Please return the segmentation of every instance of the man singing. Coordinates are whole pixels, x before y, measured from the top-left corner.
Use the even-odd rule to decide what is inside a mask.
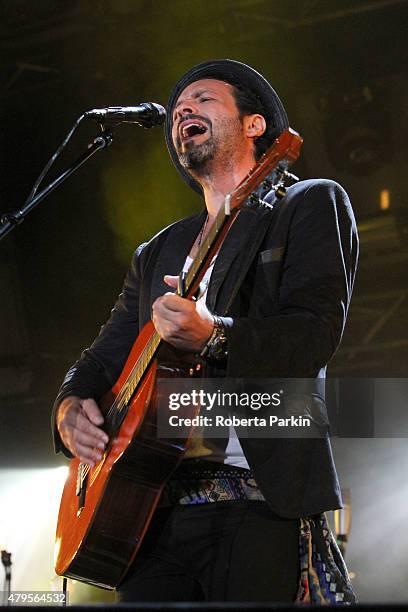
[[[166,138],[171,157],[183,179],[205,199],[204,211],[172,224],[137,249],[122,291],[109,319],[92,345],[69,370],[56,400],[53,420],[56,448],[93,466],[101,457],[108,441],[98,400],[116,381],[140,329],[151,318],[165,345],[181,354],[202,355],[207,363],[207,377],[300,379],[303,385],[298,397],[314,411],[324,411],[324,382],[326,366],[341,341],[352,291],[358,252],[358,241],[353,213],[346,193],[338,184],[328,180],[306,180],[289,187],[285,196],[279,201],[272,190],[264,199],[271,204],[250,212],[240,211],[205,275],[196,302],[174,294],[180,270],[187,270],[228,194],[234,190],[289,122],[281,102],[271,85],[251,67],[229,59],[204,62],[188,71],[175,85],[167,105]],[[322,513],[341,507],[341,495],[327,435],[306,439],[238,438],[232,427],[223,439],[206,439],[204,430],[193,437],[180,465],[169,480],[136,559],[118,590],[121,601],[245,601],[347,603],[354,601],[352,589]]]

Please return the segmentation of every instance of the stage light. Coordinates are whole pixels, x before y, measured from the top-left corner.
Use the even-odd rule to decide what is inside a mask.
[[[12,555],[12,590],[50,590],[52,580],[54,576],[53,563],[53,553],[54,537],[59,504],[63,485],[67,475],[68,468],[64,466],[58,468],[39,470],[1,470],[0,475],[0,538],[1,548],[9,551]]]
[[[380,209],[384,211],[389,209],[390,205],[390,191],[387,189],[382,189],[380,192]]]

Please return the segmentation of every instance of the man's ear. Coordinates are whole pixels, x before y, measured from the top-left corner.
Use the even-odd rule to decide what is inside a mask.
[[[262,115],[258,114],[253,114],[244,116],[243,121],[244,132],[247,137],[252,138],[257,138],[261,136],[265,132],[266,128],[266,123],[265,119]]]

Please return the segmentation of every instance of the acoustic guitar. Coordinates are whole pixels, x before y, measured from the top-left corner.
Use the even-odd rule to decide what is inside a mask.
[[[69,472],[63,491],[56,532],[55,569],[57,574],[108,589],[116,587],[123,579],[139,548],[165,484],[182,459],[192,431],[183,439],[159,439],[157,432],[157,415],[156,378],[163,374],[179,378],[185,376],[199,376],[202,365],[199,361],[185,367],[177,366],[160,374],[157,355],[161,340],[150,320],[140,332],[130,352],[121,374],[112,389],[102,397],[99,403],[105,418],[104,428],[111,439],[102,458],[93,468],[75,458],[70,461]],[[257,206],[271,206],[262,200],[260,194],[273,188],[279,198],[284,195],[285,178],[292,177],[287,169],[299,156],[302,138],[288,127],[278,138],[234,191],[226,197],[225,203],[187,272],[180,275],[177,293],[182,297],[193,299],[209,264],[227,233],[238,211]],[[188,407],[189,416],[195,416],[192,407]]]

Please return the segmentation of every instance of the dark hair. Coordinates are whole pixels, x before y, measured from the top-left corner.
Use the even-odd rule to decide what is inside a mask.
[[[254,141],[254,152],[255,158],[257,161],[268,148],[269,148],[276,137],[276,127],[273,121],[272,113],[267,111],[260,99],[252,90],[240,84],[230,83],[233,89],[233,93],[240,118],[244,117],[245,115],[258,114],[262,115],[265,119],[266,123],[266,131]]]

